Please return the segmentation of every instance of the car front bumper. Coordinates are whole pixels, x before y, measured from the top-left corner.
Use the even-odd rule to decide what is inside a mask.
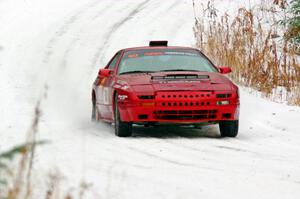
[[[174,93],[157,94],[154,99],[142,100],[136,98],[136,99],[128,101],[118,101],[121,120],[125,122],[140,123],[147,123],[154,122],[187,124],[198,123],[212,123],[227,120],[238,120],[239,116],[239,99],[237,95],[225,96],[227,98],[217,98],[217,95],[210,92],[205,93],[203,92],[194,92],[186,94],[180,94],[180,92]]]

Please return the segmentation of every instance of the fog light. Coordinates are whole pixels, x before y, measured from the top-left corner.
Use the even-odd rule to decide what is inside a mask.
[[[118,95],[118,99],[119,101],[123,101],[129,98],[128,97],[127,95]]]
[[[144,102],[146,103],[141,103],[141,106],[147,107],[151,107],[155,106],[155,103],[153,102]]]
[[[229,105],[229,101],[227,100],[225,101],[217,101],[217,103],[215,104],[220,105]]]

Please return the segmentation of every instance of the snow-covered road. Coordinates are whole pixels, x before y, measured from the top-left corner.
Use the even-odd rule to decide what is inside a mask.
[[[274,103],[250,94],[242,89],[241,96],[241,123],[239,136],[234,139],[226,138],[221,140],[217,126],[212,126],[197,130],[185,128],[137,128],[132,138],[121,138],[115,137],[111,126],[102,123],[96,124],[90,122],[91,103],[90,99],[91,85],[98,71],[118,49],[133,46],[146,45],[149,40],[164,39],[169,40],[170,44],[191,46],[195,44],[193,33],[193,9],[191,0],[113,0],[28,0],[24,1],[14,0],[0,0],[0,140],[0,152],[18,143],[23,142],[31,121],[35,105],[46,83],[48,87],[47,97],[42,104],[43,115],[41,119],[38,138],[51,140],[51,144],[38,148],[35,160],[36,187],[45,180],[40,176],[57,167],[67,179],[64,184],[77,185],[82,178],[93,184],[90,195],[96,198],[118,198],[122,199],[159,198],[277,198],[281,199],[300,198],[300,108]]]

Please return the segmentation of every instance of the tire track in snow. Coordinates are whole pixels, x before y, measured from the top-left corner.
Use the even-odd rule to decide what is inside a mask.
[[[176,8],[181,4],[178,4],[182,1],[181,0],[177,1],[173,2],[173,3],[163,10],[164,11],[170,12],[171,13],[170,11]],[[184,24],[177,22],[180,20],[175,21],[178,23],[175,25],[173,25],[174,28],[168,32],[172,32],[173,35],[172,36],[177,34],[177,30],[181,28]],[[152,38],[154,33],[153,31],[149,34],[150,38]],[[150,24],[151,23],[152,24],[158,22],[155,20],[151,20]]]
[[[241,153],[246,153],[254,155],[264,155],[255,151],[249,150],[247,150],[242,147],[242,148],[227,146],[223,143],[223,145],[219,145],[222,143],[215,145],[210,145],[210,147],[213,147],[219,149],[223,149],[228,150],[234,152],[239,152],[237,153],[243,152]],[[168,143],[173,145],[177,147],[184,148],[182,149],[189,150],[194,152],[198,152],[205,153],[210,152],[212,148],[208,149],[199,148],[195,146],[181,143],[180,145],[172,141],[167,141]]]
[[[123,148],[119,148],[113,147],[111,152],[115,154],[122,154],[126,155],[127,154],[131,154],[131,157],[136,157],[134,156],[138,155],[138,159],[146,159],[150,158],[155,159],[161,162],[168,163],[172,165],[176,165],[182,167],[187,167],[197,169],[202,169],[214,171],[223,171],[222,169],[214,167],[209,167],[198,164],[193,164],[184,162],[180,162],[174,159],[171,158],[173,157],[167,157],[169,158],[159,155],[158,153],[154,153],[149,151],[141,146],[135,146],[137,147],[130,146],[126,144],[121,144]],[[108,149],[112,149],[111,148],[115,143],[116,145],[115,139],[111,140],[106,139],[105,142],[101,142],[102,146],[105,145],[106,147],[104,148]],[[164,140],[160,143],[169,143],[170,145],[174,145],[174,147],[178,148],[182,148],[181,146],[177,146],[176,147],[174,143],[171,143],[165,140]],[[105,138],[101,136],[97,133],[92,134],[98,138]],[[169,148],[170,150],[173,148]],[[127,164],[129,163],[125,163],[123,164]]]
[[[72,26],[72,25],[76,23],[77,20],[79,20],[80,16],[89,10],[89,9],[94,7],[100,1],[96,0],[87,4],[81,8],[77,11],[72,16],[68,18],[60,28],[56,31],[54,36],[49,40],[46,49],[47,49],[44,56],[43,61],[43,63],[47,64],[50,60],[53,54],[54,47],[58,42],[61,37],[65,35]]]
[[[80,40],[80,36],[78,34],[69,44],[65,51],[64,52],[61,64],[60,64],[62,69],[66,68],[67,66],[68,59],[71,52],[73,48]],[[110,8],[112,8],[112,6],[113,5],[109,4],[103,7],[99,10],[97,10],[97,16],[100,16],[110,11]],[[86,20],[87,21],[91,21],[95,19],[95,16],[93,16]],[[79,31],[82,29],[78,30]]]
[[[190,167],[198,169],[203,169],[207,170],[216,171],[222,172],[223,170],[219,168],[206,167],[202,165],[193,164],[189,163],[182,162],[161,156],[157,155],[157,154],[146,151],[136,147],[128,146],[130,147],[126,147],[136,153],[139,153],[145,156],[147,156],[156,159],[160,161],[169,163],[175,165],[185,167]]]
[[[91,68],[94,68],[96,65],[98,61],[103,62],[104,56],[102,55],[100,58],[101,53],[103,54],[103,49],[105,50],[106,48],[109,44],[112,37],[117,30],[128,21],[142,11],[144,6],[149,2],[150,2],[149,0],[145,0],[137,5],[126,17],[114,24],[104,36],[105,40],[105,42],[101,45],[98,48],[92,60],[91,64]]]
[[[97,0],[87,4],[82,8],[81,8],[65,21],[65,23],[58,30],[55,34],[49,41],[46,48],[47,49],[43,59],[43,63],[46,64],[50,62],[50,60],[54,53],[54,49],[57,44],[62,37],[67,34],[69,30],[80,18],[80,16],[87,12],[96,5],[99,1]],[[92,69],[96,64],[99,57],[105,48],[105,47],[109,45],[109,40],[117,29],[118,29],[142,10],[143,6],[150,1],[146,0],[137,5],[127,16],[114,24],[105,34],[104,38],[106,38],[104,43],[100,45],[97,49],[98,49],[93,57],[92,62]],[[62,69],[67,67],[68,57],[71,51],[73,46],[81,39],[77,38],[74,38],[69,45],[65,51],[60,65]],[[97,19],[95,18],[103,15],[103,13],[108,11],[108,8],[113,6],[113,4],[108,4],[110,5],[105,7],[96,15],[94,15],[92,19]],[[104,57],[102,55],[101,59],[102,61]]]
[[[107,33],[106,32],[104,37],[106,38],[112,37],[109,35],[111,35],[124,24],[129,20],[132,18],[141,11],[142,11],[141,7],[145,5],[148,1],[147,0],[137,5],[128,15],[120,21],[116,22],[108,32]],[[68,48],[66,49],[64,54],[63,59],[61,66],[64,68],[66,67],[68,58],[68,54],[71,52],[72,48],[76,43],[77,42],[81,40],[77,37],[78,38],[74,38],[72,42],[70,43]],[[109,4],[109,6],[107,6],[98,11],[98,12],[89,19],[89,21],[93,21],[104,15],[105,13],[109,12],[109,8],[113,8],[112,4]],[[102,50],[103,45],[104,46],[108,46],[109,42],[107,38],[106,40],[100,47],[96,48]],[[93,59],[94,60],[99,58],[100,57],[95,55]],[[101,54],[102,53],[97,51],[97,54]],[[96,60],[95,63],[97,62]]]
[[[229,150],[231,151],[241,153],[239,152],[245,153],[249,153],[253,155],[260,155],[262,154],[252,151],[241,148],[232,147],[228,146],[219,145],[215,147],[217,147],[217,148]]]

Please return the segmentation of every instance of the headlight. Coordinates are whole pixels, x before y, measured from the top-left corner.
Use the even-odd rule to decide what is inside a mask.
[[[125,86],[120,87],[120,89],[126,90],[130,87],[127,85],[123,85]]]
[[[128,83],[124,81],[120,80],[118,80],[114,85],[113,87],[117,89],[121,89],[126,91],[127,90],[130,88]]]

